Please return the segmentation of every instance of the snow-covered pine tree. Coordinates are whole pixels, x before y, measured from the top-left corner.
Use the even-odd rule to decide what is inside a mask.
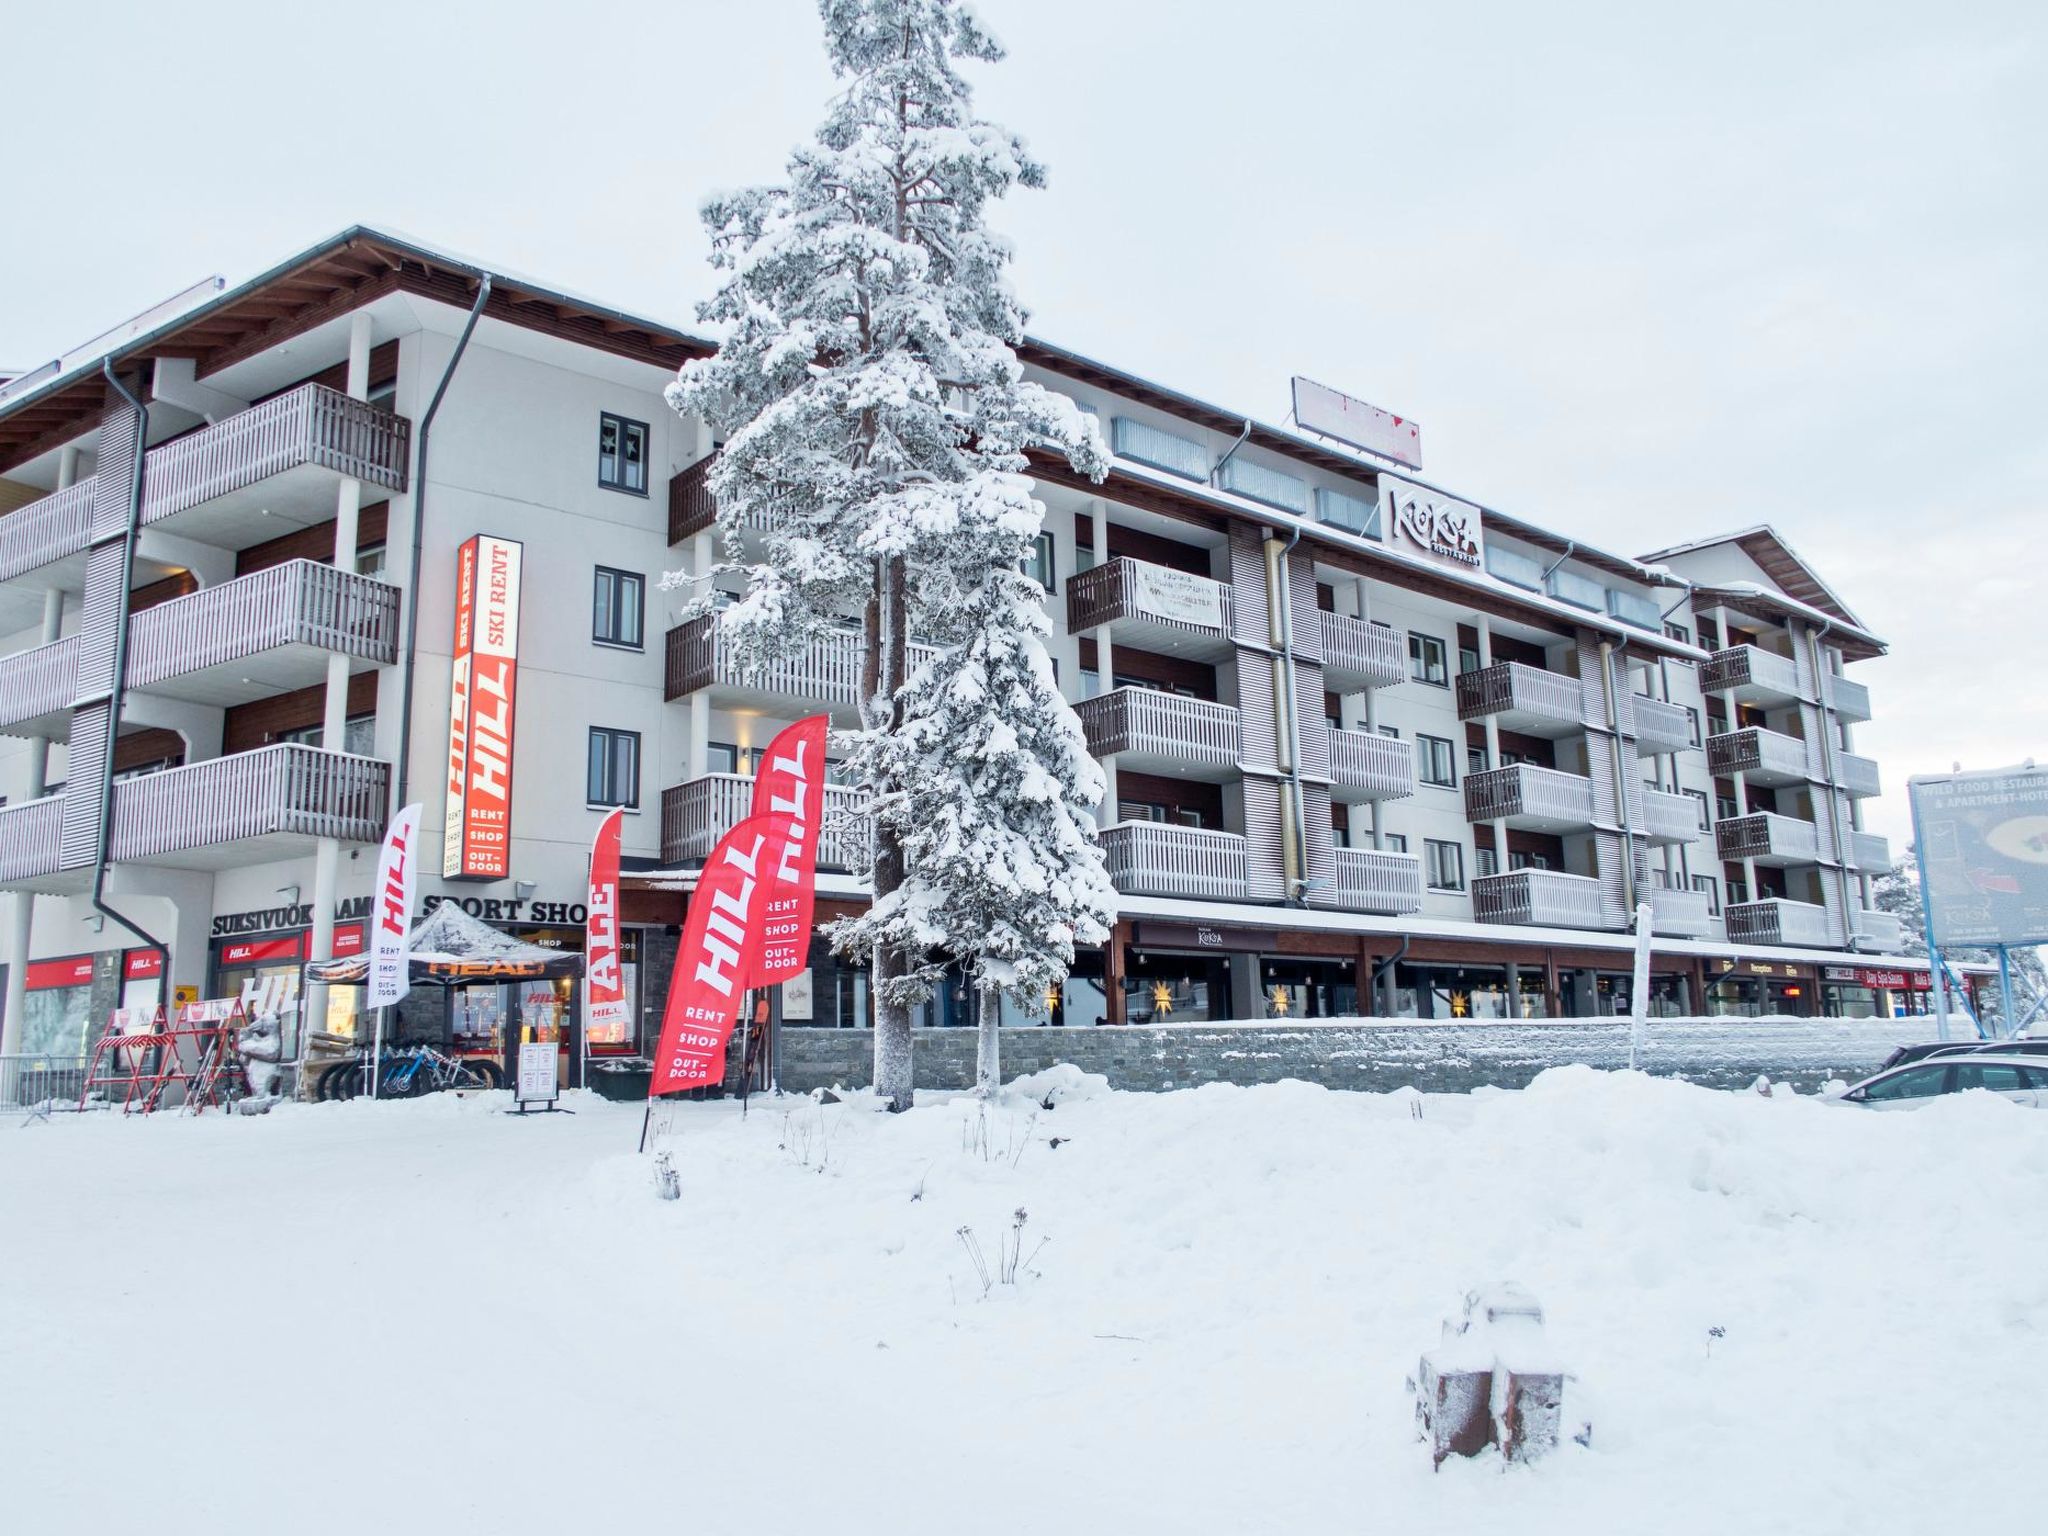
[[[1048,627],[1038,582],[1008,563],[987,568],[977,586],[963,589],[947,645],[913,672],[902,697],[904,723],[883,748],[891,779],[904,787],[889,811],[906,854],[907,879],[859,920],[870,940],[921,958],[944,953],[967,966],[979,1004],[978,1088],[986,1096],[1001,1083],[997,1027],[1002,996],[1033,1005],[1071,972],[1076,943],[1103,943],[1114,920],[1114,898],[1089,812],[1104,792],[1104,775],[1088,751],[1079,722],[1058,690],[1044,642]],[[927,984],[933,972],[919,968],[911,980]]]
[[[1011,563],[1036,533],[1042,513],[1023,477],[1027,447],[1055,448],[1079,471],[1100,478],[1107,460],[1097,431],[1067,400],[1022,381],[1015,351],[1024,315],[1008,284],[1009,245],[985,226],[987,206],[1015,185],[1042,186],[1045,172],[1014,135],[975,117],[960,62],[1000,60],[1002,48],[959,0],[819,0],[830,64],[846,85],[812,140],[793,152],[786,182],[711,199],[703,211],[723,286],[698,314],[725,334],[717,356],[687,365],[668,393],[674,409],[703,416],[725,440],[710,476],[725,544],[745,590],[721,616],[721,638],[744,668],[792,655],[836,622],[859,617],[865,645],[861,729],[847,761],[878,809],[872,886],[880,902],[901,886],[905,866],[892,805],[901,791],[880,749],[899,727],[910,635],[959,596],[959,573]],[[913,957],[889,942],[873,947],[876,1089],[896,1109],[911,1104],[910,1008],[918,993]],[[744,531],[758,530],[759,556],[738,559]]]

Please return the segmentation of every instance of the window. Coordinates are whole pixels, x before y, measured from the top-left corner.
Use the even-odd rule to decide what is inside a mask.
[[[340,750],[351,755],[375,756],[375,716],[373,712],[346,717]],[[278,732],[270,738],[276,743],[318,746],[322,744],[323,724],[314,724]]]
[[[1449,686],[1446,644],[1441,639],[1411,631],[1408,641],[1411,679],[1440,686]]]
[[[1684,710],[1688,721],[1689,744],[1696,749],[1702,745],[1701,718],[1699,711],[1689,706],[1685,706]]]
[[[382,579],[386,569],[386,546],[380,542],[358,548],[354,564],[355,574],[375,579]]]
[[[1210,479],[1211,466],[1209,454],[1201,442],[1167,432],[1130,418],[1112,417],[1111,446],[1117,456],[1204,483]]]
[[[1717,794],[1715,798],[1716,815],[1718,819],[1725,820],[1735,819],[1742,814],[1739,802],[1735,796],[1728,794]]]
[[[1475,847],[1475,876],[1482,878],[1496,874],[1498,870],[1498,861],[1495,849],[1488,847]]]
[[[1405,834],[1383,834],[1382,840],[1386,851],[1404,853],[1408,852],[1408,840]]]
[[[1480,652],[1475,648],[1461,645],[1458,650],[1458,671],[1460,675],[1481,670]]]
[[[751,777],[755,773],[758,757],[758,749],[752,747],[742,748],[733,744],[713,741],[707,744],[707,772]]]
[[[642,650],[644,637],[643,624],[644,576],[601,566],[595,568],[592,639],[595,644]]]
[[[1692,887],[1695,891],[1706,894],[1709,914],[1713,916],[1720,916],[1721,910],[1718,883],[1714,877],[1695,874],[1692,878]]]
[[[1545,855],[1525,852],[1517,850],[1510,850],[1510,870],[1532,869],[1547,870],[1551,868],[1550,859]]]
[[[1948,1066],[1921,1066],[1906,1069],[1872,1083],[1862,1091],[1862,1098],[1872,1101],[1908,1100],[1936,1096],[1942,1092],[1944,1081],[1949,1070]]]
[[[1487,772],[1488,764],[1485,748],[1468,746],[1466,750],[1466,771],[1469,775]]]
[[[1560,601],[1598,613],[1606,610],[1608,598],[1607,590],[1599,582],[1581,573],[1559,567],[1549,573],[1546,585],[1550,596]]]
[[[1709,802],[1706,792],[1693,789],[1684,789],[1683,793],[1696,802],[1697,819],[1699,828],[1704,831],[1710,829]]]
[[[1699,642],[1702,649],[1712,652],[1717,651],[1721,648],[1719,630],[1714,621],[1701,618],[1698,623]]]
[[[1418,775],[1422,783],[1440,787],[1455,788],[1457,782],[1453,742],[1446,739],[1417,734]]]
[[[1376,539],[1381,537],[1379,503],[1375,500],[1368,500],[1325,488],[1315,490],[1316,514],[1319,520],[1363,536]]]
[[[601,487],[644,496],[647,492],[647,464],[648,424],[608,413],[600,413],[600,456],[598,482]]]
[[[1749,895],[1746,881],[1738,878],[1728,878],[1727,883],[1727,900],[1730,906],[1749,903]]]
[[[2021,1068],[2007,1064],[1958,1062],[1955,1067],[1954,1091],[1961,1092],[1979,1088],[1998,1093],[2026,1091],[2030,1086]]]
[[[1305,481],[1297,477],[1256,463],[1241,456],[1233,456],[1225,464],[1219,478],[1222,488],[1249,499],[1298,513],[1306,513],[1309,506],[1309,487]]]
[[[1380,735],[1392,739],[1400,739],[1400,733],[1399,728],[1389,725],[1380,725],[1376,728]]]
[[[167,757],[135,765],[112,774],[112,783],[122,783],[145,777],[180,765],[181,761],[178,757]]]
[[[1465,887],[1462,843],[1425,839],[1425,861],[1427,882],[1431,889],[1450,891],[1463,891]]]
[[[1489,573],[1502,581],[1531,590],[1539,590],[1543,582],[1544,564],[1531,556],[1489,541],[1486,551],[1486,567]]]
[[[587,803],[596,806],[622,806],[636,809],[639,804],[639,774],[640,734],[635,732],[592,727],[589,733]]]
[[[1685,644],[1689,644],[1693,641],[1690,629],[1685,625],[1667,621],[1663,626],[1665,635],[1669,638]]]
[[[1042,530],[1036,537],[1031,554],[1025,560],[1022,569],[1050,595],[1057,592],[1053,534]]]

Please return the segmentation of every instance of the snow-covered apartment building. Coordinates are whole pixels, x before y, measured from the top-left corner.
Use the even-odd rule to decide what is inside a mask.
[[[607,806],[626,805],[624,919],[638,1026],[595,1050],[648,1044],[695,862],[743,809],[754,754],[783,722],[824,707],[850,721],[858,663],[852,629],[764,677],[737,673],[704,617],[678,624],[659,574],[713,562],[709,431],[670,412],[661,389],[704,340],[373,229],[353,228],[236,287],[192,296],[0,387],[0,877],[6,1052],[76,1049],[118,1004],[241,993],[269,1007],[297,999],[303,960],[360,946],[379,838],[395,804],[424,802],[425,893],[545,944],[580,947],[588,845]],[[1026,366],[1095,415],[1116,459],[1100,486],[1044,466],[1045,533],[1038,553],[1060,678],[1112,783],[1100,833],[1123,905],[1117,934],[1037,1016],[1063,1025],[1363,1013],[1484,1018],[1612,1013],[1626,998],[1634,905],[1655,914],[1654,1000],[1665,1011],[1866,1012],[1918,1006],[1925,973],[1870,895],[1891,851],[1860,825],[1880,772],[1853,744],[1872,704],[1844,667],[1883,649],[1829,586],[1768,527],[1627,558],[1450,495],[1358,452],[1202,402],[1037,341]],[[486,626],[515,679],[501,799],[468,809],[442,865],[457,585],[515,620]],[[459,1034],[564,1025],[566,995],[545,984],[456,996]],[[864,1023],[865,978],[817,945],[809,984],[788,989],[790,1025]],[[835,787],[820,919],[859,899],[859,807]],[[349,1029],[355,995],[335,988],[324,1022]]]

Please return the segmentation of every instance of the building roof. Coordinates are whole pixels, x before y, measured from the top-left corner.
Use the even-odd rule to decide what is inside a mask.
[[[1751,559],[1784,593],[1807,607],[1861,630],[1864,624],[1775,528],[1767,523],[1665,548],[1642,557],[1645,562],[1658,563],[1684,555],[1731,544]]]

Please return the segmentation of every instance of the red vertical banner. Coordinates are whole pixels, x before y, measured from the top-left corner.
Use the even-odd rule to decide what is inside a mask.
[[[593,840],[587,892],[585,968],[586,1040],[593,1045],[622,1045],[631,1042],[631,1019],[624,986],[619,920],[619,885],[623,808],[615,808],[604,817]]]
[[[715,1085],[723,1081],[725,1052],[758,951],[769,855],[780,818],[748,817],[721,838],[706,865],[691,899],[672,975],[650,1091],[652,1095]]]
[[[761,924],[761,944],[748,982],[758,987],[788,981],[806,969],[815,904],[816,866],[821,831],[829,717],[817,714],[789,726],[776,736],[757,766],[751,809],[756,819],[769,816],[780,833],[770,842],[766,876],[767,888]]]
[[[457,590],[451,666],[450,723],[443,859],[444,879],[503,879],[509,874],[509,845],[512,807],[512,768],[523,546],[515,541],[479,533],[457,551]]]

